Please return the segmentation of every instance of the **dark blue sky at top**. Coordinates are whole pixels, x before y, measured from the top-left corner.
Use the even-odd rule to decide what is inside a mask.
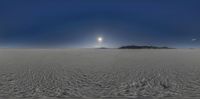
[[[117,46],[131,44],[153,45],[179,47],[200,47],[200,0],[164,0],[156,1],[146,0],[148,1],[140,0],[117,0],[98,1],[96,0],[57,0],[0,0],[0,47],[38,46],[41,47],[51,46],[80,47],[90,47],[95,46],[97,37],[100,36],[104,37],[105,41],[103,42],[105,46],[115,47]]]

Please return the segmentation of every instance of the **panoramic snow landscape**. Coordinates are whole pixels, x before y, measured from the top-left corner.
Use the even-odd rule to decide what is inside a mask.
[[[16,99],[20,98],[35,99],[45,99],[70,98],[111,98],[124,99],[128,98],[145,99],[184,99],[182,98],[191,99],[191,97],[197,99],[200,95],[200,50],[196,49],[153,49],[131,50],[109,49],[0,49],[0,99]]]

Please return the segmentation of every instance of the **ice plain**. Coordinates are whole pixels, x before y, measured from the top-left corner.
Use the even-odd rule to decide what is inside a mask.
[[[200,49],[147,49],[135,50],[103,49],[0,49],[0,99],[56,99],[64,98],[71,99],[80,99],[84,98],[95,99],[129,99],[133,98],[138,99],[200,99]]]

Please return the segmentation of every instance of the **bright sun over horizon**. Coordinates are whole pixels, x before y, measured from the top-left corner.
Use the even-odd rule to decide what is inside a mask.
[[[97,40],[99,43],[103,42],[103,37],[98,37]]]

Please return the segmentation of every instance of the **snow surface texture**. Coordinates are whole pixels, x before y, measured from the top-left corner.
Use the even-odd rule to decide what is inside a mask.
[[[144,50],[130,50],[108,49],[0,49],[0,99],[12,99],[24,98],[43,99],[55,99],[69,97],[82,98],[86,98],[90,97],[91,99],[104,97],[114,97],[118,99],[126,99],[116,97],[123,97],[143,99],[153,99],[162,97],[165,99],[165,97],[189,97],[184,99],[189,99],[192,97],[197,97],[194,99],[199,99],[200,93],[200,50],[194,49],[166,49],[158,50],[160,49]],[[168,98],[171,99],[182,99],[184,98]]]

